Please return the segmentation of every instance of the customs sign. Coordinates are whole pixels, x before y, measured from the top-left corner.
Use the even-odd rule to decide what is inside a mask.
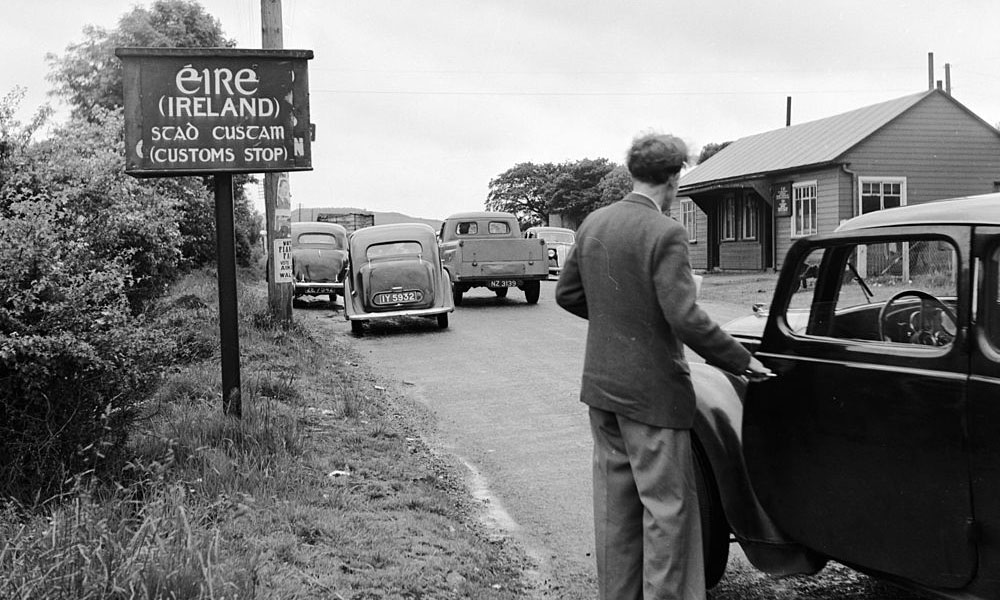
[[[159,48],[118,48],[115,53],[123,61],[126,141],[126,173],[138,177],[299,171],[312,169],[307,60],[313,57],[312,51],[211,48],[189,49]]]

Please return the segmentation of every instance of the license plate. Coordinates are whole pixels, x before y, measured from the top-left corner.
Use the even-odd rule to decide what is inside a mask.
[[[522,283],[518,280],[493,280],[488,282],[488,287],[494,288],[498,288],[517,287]]]
[[[414,290],[409,291],[393,292],[386,292],[376,293],[373,297],[373,303],[380,306],[391,305],[416,303],[422,301],[423,297],[422,291]]]
[[[310,287],[305,289],[303,293],[308,294],[315,294],[319,295],[324,294],[331,294],[336,293],[332,290],[328,290],[322,288]]]

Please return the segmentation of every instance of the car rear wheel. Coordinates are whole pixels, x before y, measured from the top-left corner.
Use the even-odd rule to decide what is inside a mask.
[[[455,306],[461,306],[463,293],[461,289],[455,288],[453,291],[453,300]]]
[[[706,588],[712,588],[721,580],[727,566],[729,550],[729,526],[722,507],[720,495],[707,457],[698,440],[693,440],[693,448],[696,484],[699,501],[699,510],[702,534]]]
[[[446,329],[449,324],[449,318],[447,313],[444,313],[437,315],[437,324],[440,329]]]
[[[364,332],[364,321],[360,320],[351,320],[351,330],[353,334],[358,335],[362,335]]]
[[[524,291],[526,300],[528,304],[535,304],[538,302],[540,294],[540,281],[535,280],[524,282]]]

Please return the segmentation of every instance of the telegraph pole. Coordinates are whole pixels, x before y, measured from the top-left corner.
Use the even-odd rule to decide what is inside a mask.
[[[283,172],[273,173],[267,172],[264,177],[265,215],[267,236],[268,258],[267,278],[268,282],[268,296],[271,315],[284,326],[288,327],[292,321],[292,306],[293,286],[290,278],[286,281],[278,267],[279,253],[289,244],[291,218],[289,180],[288,174]],[[282,0],[261,0],[262,48],[267,49],[283,49],[282,22]]]

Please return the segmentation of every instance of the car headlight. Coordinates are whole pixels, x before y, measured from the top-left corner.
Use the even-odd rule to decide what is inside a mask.
[[[557,250],[554,248],[549,248],[548,251],[548,257],[551,259],[555,259],[557,256]]]

